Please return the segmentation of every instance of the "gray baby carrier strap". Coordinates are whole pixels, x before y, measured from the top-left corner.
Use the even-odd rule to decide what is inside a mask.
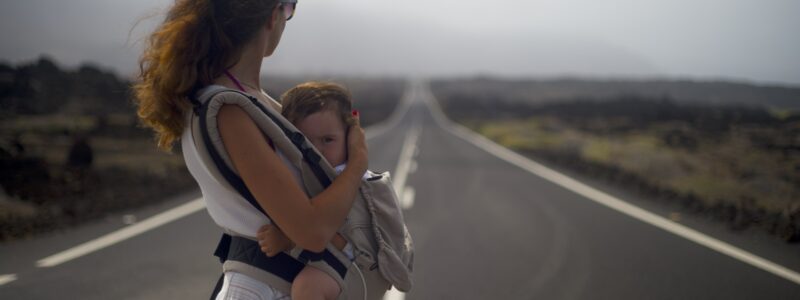
[[[198,132],[202,139],[202,143],[195,142],[199,153],[206,154],[205,160],[207,166],[215,166],[217,170],[210,170],[220,183],[237,192],[253,206],[269,218],[267,212],[262,209],[239,176],[232,167],[232,163],[226,152],[219,133],[216,120],[220,108],[225,104],[232,104],[240,106],[291,163],[300,170],[303,180],[303,187],[309,196],[317,195],[330,184],[333,172],[332,168],[327,164],[299,131],[270,107],[265,105],[252,96],[220,86],[211,86],[201,91],[199,98],[193,100],[194,112],[199,120],[197,126],[192,126],[193,134]],[[260,251],[260,247],[256,241],[225,233],[222,237],[214,253],[223,263],[224,270],[234,270],[262,280],[289,294],[291,282],[307,263],[327,273],[338,282],[344,291],[344,279],[351,262],[337,249],[330,244],[321,254],[299,249],[269,257]]]
[[[286,285],[306,263],[331,275],[342,287],[340,298],[363,298],[378,299],[392,284],[400,291],[408,292],[412,287],[411,274],[413,259],[413,243],[405,225],[400,207],[388,172],[379,174],[368,171],[367,179],[362,181],[358,195],[345,222],[338,232],[352,245],[355,258],[355,265],[337,248],[329,244],[323,253],[314,253],[297,248],[268,259],[267,266],[259,267],[282,279],[279,285]],[[272,108],[249,95],[220,86],[211,86],[200,92],[200,100],[195,103],[196,113],[200,118],[200,126],[209,155],[220,172],[219,181],[228,183],[255,207],[269,217],[256,201],[233,168],[230,159],[227,155],[216,125],[216,115],[223,104],[238,104],[250,117],[273,144],[301,174],[304,189],[309,197],[319,194],[331,183],[336,174],[329,164],[300,132],[295,127]],[[239,249],[235,243],[248,244],[251,240],[243,238],[232,237],[232,244],[227,246],[224,235],[215,253],[223,262],[225,257],[258,256],[265,257],[256,243],[252,247],[256,254],[246,251],[247,255],[242,255],[229,251],[225,253],[225,249]],[[344,279],[350,266],[356,270],[361,277]],[[225,262],[226,267],[236,262]],[[356,295],[362,290],[363,297]]]

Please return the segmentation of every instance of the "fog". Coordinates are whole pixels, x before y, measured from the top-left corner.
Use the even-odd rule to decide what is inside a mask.
[[[800,2],[788,0],[749,1],[745,0],[707,0],[701,1],[669,0],[557,0],[538,1],[496,0],[490,1],[446,0],[439,1],[339,0],[317,1],[308,0],[299,2],[296,16],[288,23],[280,46],[274,56],[266,60],[264,66],[267,72],[277,74],[326,74],[424,76],[470,76],[475,75],[516,76],[651,77],[740,80],[800,85],[800,36],[795,32],[800,26]],[[67,67],[88,61],[114,69],[125,75],[134,75],[142,39],[163,17],[163,11],[172,1],[49,0],[3,1],[0,11],[0,61],[16,63],[35,59],[44,53]]]

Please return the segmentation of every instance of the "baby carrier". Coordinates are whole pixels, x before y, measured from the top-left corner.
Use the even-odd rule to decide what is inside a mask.
[[[353,288],[363,286],[364,298],[373,298],[381,295],[392,285],[400,291],[409,291],[412,285],[413,243],[406,227],[388,172],[379,174],[368,171],[367,179],[362,180],[358,195],[344,224],[338,232],[353,245],[355,259],[352,263],[339,249],[329,244],[321,254],[296,248],[269,258],[263,253],[256,241],[226,233],[222,237],[214,254],[223,262],[223,270],[239,272],[268,283],[279,290],[288,291],[294,278],[307,263],[331,275],[343,289],[339,299],[355,298]],[[202,137],[202,144],[195,137],[195,145],[207,166],[215,166],[217,170],[209,170],[222,185],[237,192],[253,206],[269,218],[267,212],[262,209],[236,172],[223,144],[218,130],[216,118],[220,108],[225,104],[238,105],[244,110],[274,145],[302,175],[302,187],[310,198],[317,195],[330,185],[335,175],[334,170],[305,137],[297,129],[270,106],[247,94],[220,86],[209,86],[199,92],[197,98],[193,100],[192,135]],[[346,276],[349,269],[355,269],[361,276],[360,280]]]

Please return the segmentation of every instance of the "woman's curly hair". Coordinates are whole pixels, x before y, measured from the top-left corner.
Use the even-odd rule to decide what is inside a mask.
[[[209,85],[227,69],[235,64],[240,58],[242,46],[256,35],[257,31],[269,21],[277,4],[277,0],[177,0],[168,12],[165,21],[147,38],[144,52],[140,59],[140,72],[139,81],[133,86],[135,103],[138,107],[137,114],[143,124],[155,130],[158,147],[168,152],[181,135],[184,129],[185,113],[190,106],[189,97],[203,87]]]

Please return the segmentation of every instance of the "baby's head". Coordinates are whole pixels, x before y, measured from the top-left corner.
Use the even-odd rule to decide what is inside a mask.
[[[292,88],[281,96],[282,110],[282,115],[299,129],[321,153],[332,166],[336,166],[345,162],[347,157],[347,148],[346,137],[349,126],[354,121],[351,115],[352,105],[351,95],[348,90],[338,84],[322,82],[306,82]]]

